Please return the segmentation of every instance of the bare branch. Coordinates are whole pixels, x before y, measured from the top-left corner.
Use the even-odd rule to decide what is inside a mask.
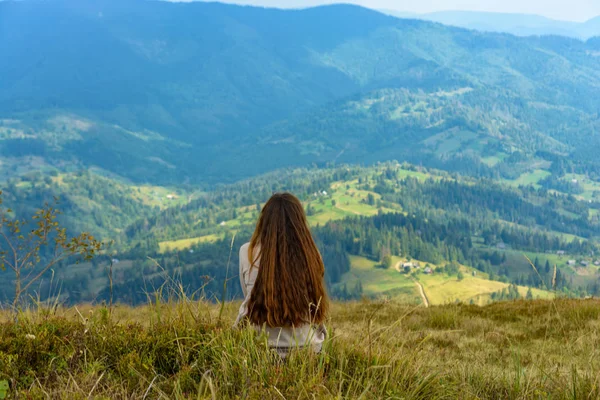
[[[25,284],[26,285],[22,287],[21,292],[24,292],[34,283],[46,272],[55,265],[66,258],[64,252],[59,259],[54,259],[43,268],[42,269],[36,276],[29,280],[29,282]]]
[[[96,255],[102,248],[102,244],[91,235],[87,233],[83,233],[69,239],[65,229],[60,226],[56,219],[61,212],[46,203],[43,208],[35,213],[31,220],[8,220],[5,209],[0,209],[0,235],[6,242],[11,251],[2,251],[0,255],[0,261],[3,265],[8,265],[15,275],[15,297],[13,303],[16,307],[21,296],[49,270],[72,255],[79,255],[85,259],[89,259]],[[42,262],[40,254],[42,248],[47,248],[52,254]],[[27,234],[23,234],[22,230],[33,224],[37,225]],[[30,269],[24,278],[23,274],[25,269]],[[7,255],[15,260],[7,262]],[[0,196],[0,205],[2,201]]]

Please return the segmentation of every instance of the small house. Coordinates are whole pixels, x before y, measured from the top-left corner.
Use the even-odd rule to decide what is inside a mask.
[[[428,274],[428,275],[433,273],[433,271],[430,267],[427,267],[424,269],[424,273],[427,274]]]
[[[169,200],[173,200],[176,199],[176,195],[172,194],[169,194],[165,197]]]
[[[594,262],[595,267],[596,266],[600,266],[600,260],[598,260]]]
[[[224,221],[220,222],[219,225],[223,227],[224,226],[226,226],[226,222]]]
[[[114,257],[111,261],[112,264],[117,264],[121,261],[119,259],[115,258]]]
[[[587,261],[581,261],[581,265],[585,267],[588,267],[589,266],[589,262]]]
[[[563,256],[565,255],[565,251],[564,250],[560,250],[555,253],[559,256]]]
[[[502,250],[506,249],[506,244],[502,242],[498,243],[496,246],[497,248]]]
[[[473,277],[477,276],[477,271],[472,271],[472,275]]]
[[[576,260],[568,260],[567,263],[567,265],[572,266],[576,265]]]

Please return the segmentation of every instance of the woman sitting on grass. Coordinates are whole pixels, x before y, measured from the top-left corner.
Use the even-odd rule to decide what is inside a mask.
[[[240,308],[235,326],[246,320],[258,330],[263,330],[268,336],[268,345],[284,357],[294,348],[310,347],[318,353],[326,336],[326,331],[323,325],[328,309],[328,301],[324,286],[324,264],[311,234],[302,205],[298,199],[289,193],[273,194],[262,210],[258,223],[250,242],[243,245],[240,250],[240,280],[245,299]]]

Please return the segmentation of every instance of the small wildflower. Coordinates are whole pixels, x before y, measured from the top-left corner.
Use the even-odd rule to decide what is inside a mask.
[[[25,337],[26,339],[31,340],[35,340],[36,338],[36,336],[32,334],[26,334]]]

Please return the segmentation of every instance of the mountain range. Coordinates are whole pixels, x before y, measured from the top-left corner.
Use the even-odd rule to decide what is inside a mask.
[[[411,19],[400,19],[357,6],[339,5],[289,11],[209,3],[176,3],[134,0],[111,1],[29,0],[0,3],[0,152],[0,173],[11,177],[32,170],[67,170],[90,166],[137,182],[168,183],[230,181],[286,166],[341,162],[366,163],[389,159],[406,160],[434,167],[494,176],[526,164],[537,165],[561,157],[589,171],[599,167],[595,151],[600,144],[598,113],[600,109],[600,40],[582,41],[564,37],[518,37],[500,33],[484,33]]]
[[[553,35],[570,37],[585,40],[600,35],[600,16],[582,22],[564,21],[552,19],[538,15],[467,11],[442,11],[423,14],[412,13],[389,10],[382,10],[384,13],[402,18],[416,19],[436,22],[452,26],[487,32],[502,32],[519,36],[546,35]]]

